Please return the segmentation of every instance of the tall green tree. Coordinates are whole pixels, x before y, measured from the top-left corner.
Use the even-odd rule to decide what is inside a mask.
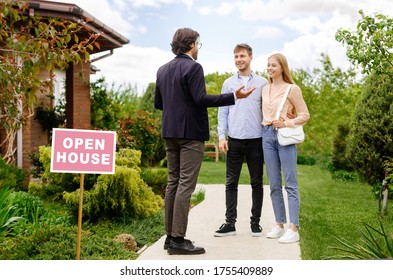
[[[364,85],[362,96],[356,110],[348,140],[348,157],[351,161],[358,172],[368,183],[372,185],[381,183],[385,176],[384,167],[384,161],[389,159],[393,154],[393,85],[391,76],[386,74],[377,74],[375,73],[368,76]]]
[[[118,134],[118,148],[129,148],[139,150],[142,152],[141,161],[142,166],[151,166],[155,163],[157,152],[161,146],[160,129],[160,120],[156,118],[149,112],[141,110],[138,110],[132,118],[131,117],[125,118],[119,121]]]
[[[371,184],[375,184],[380,183],[384,176],[383,160],[387,157],[391,157],[393,153],[393,142],[392,138],[393,134],[393,95],[393,57],[392,53],[393,43],[393,18],[381,14],[377,14],[373,17],[365,15],[363,11],[359,11],[361,18],[358,23],[356,31],[339,30],[336,35],[336,39],[347,46],[347,54],[352,63],[361,68],[363,73],[367,76],[362,91],[362,95],[356,108],[349,138],[348,154],[358,172]]]
[[[361,9],[359,12],[361,18],[358,22],[356,31],[353,32],[348,30],[340,29],[336,34],[336,40],[346,45],[348,49],[346,53],[351,62],[355,65],[360,66],[363,73],[365,74],[369,74],[373,73],[380,74],[384,73],[389,75],[393,75],[392,71],[393,67],[393,18],[387,16],[382,14],[376,14],[372,16],[365,15]]]
[[[149,112],[151,113],[154,118],[158,120],[159,124],[158,131],[161,132],[162,124],[162,111],[154,108],[154,102],[155,88],[156,84],[154,83],[149,83],[149,84],[144,94],[141,99],[140,106],[139,108],[144,111]],[[164,139],[160,138],[155,149],[154,154],[154,155],[149,163],[151,165],[156,165],[161,162],[160,161],[166,157],[165,143]]]
[[[96,81],[90,84],[91,100],[91,126],[93,129],[97,128],[107,130],[116,130],[119,117],[121,109],[121,105],[113,98],[108,90],[105,82],[105,78],[101,78]]]
[[[334,136],[336,134],[338,125],[347,123],[353,114],[355,105],[359,95],[359,87],[355,80],[355,72],[351,69],[344,71],[342,69],[333,67],[331,60],[327,55],[321,53],[321,68],[316,68],[310,73],[300,70],[294,71],[293,76],[295,81],[301,88],[310,113],[310,121],[305,125],[306,141],[298,146],[299,154],[306,154],[321,157],[325,159],[330,157],[331,153]]]
[[[137,86],[129,83],[125,83],[115,88],[113,83],[108,92],[110,97],[117,103],[121,105],[121,111],[119,117],[119,119],[123,118],[127,118],[135,115],[138,110],[139,106],[140,106],[141,98],[138,94]]]
[[[154,101],[155,87],[155,83],[149,83],[149,84],[146,90],[141,99],[140,106],[139,104],[139,109],[150,112],[156,117],[161,117],[161,111],[154,108]]]

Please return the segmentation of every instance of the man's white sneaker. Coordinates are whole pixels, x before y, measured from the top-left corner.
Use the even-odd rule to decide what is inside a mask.
[[[284,231],[285,233],[284,228],[281,227],[277,225],[267,233],[266,237],[272,239],[276,239],[281,237],[282,235],[283,237]]]
[[[296,230],[296,232],[291,229],[288,229],[285,233],[281,238],[279,238],[278,242],[281,243],[287,244],[290,243],[298,242],[300,238],[299,239],[299,234]]]

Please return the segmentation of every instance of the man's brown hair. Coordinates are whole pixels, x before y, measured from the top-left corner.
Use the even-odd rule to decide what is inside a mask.
[[[176,55],[187,53],[192,48],[191,45],[196,42],[199,37],[199,33],[189,28],[179,28],[175,33],[173,37],[172,44],[171,42],[172,52]]]

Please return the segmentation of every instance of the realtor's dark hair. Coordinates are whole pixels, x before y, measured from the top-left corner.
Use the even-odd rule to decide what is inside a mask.
[[[173,37],[172,44],[171,42],[172,52],[176,55],[187,53],[192,48],[191,45],[196,42],[199,37],[199,33],[189,28],[179,28],[175,33]]]

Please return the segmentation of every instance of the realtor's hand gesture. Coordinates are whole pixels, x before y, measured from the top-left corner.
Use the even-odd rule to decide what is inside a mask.
[[[237,99],[246,98],[255,90],[255,87],[251,87],[246,90],[247,91],[242,91],[242,89],[246,86],[242,86],[236,90],[235,93]]]

